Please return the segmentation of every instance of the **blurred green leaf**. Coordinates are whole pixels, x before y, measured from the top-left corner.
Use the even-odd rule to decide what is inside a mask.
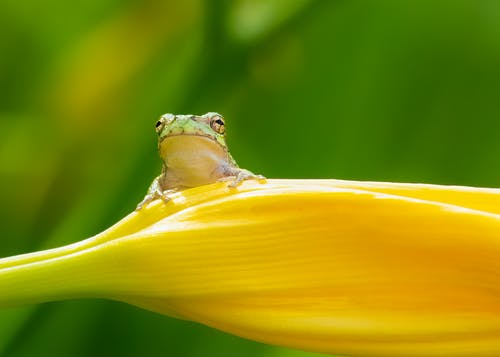
[[[0,254],[5,256],[60,244],[97,233],[132,210],[159,169],[153,125],[160,113],[220,111],[227,119],[231,152],[242,166],[270,177],[337,178],[460,184],[476,186],[499,186],[500,110],[497,97],[500,90],[500,2],[488,0],[424,1],[371,0],[339,1],[155,1],[92,1],[81,2],[4,0],[0,5],[0,170],[1,223]],[[0,354],[12,356],[53,355],[52,342],[65,337],[68,355],[88,355],[97,351],[87,347],[104,344],[103,334],[113,334],[104,350],[109,355],[164,355],[166,351],[185,356],[226,355],[283,356],[313,355],[248,342],[198,326],[168,319],[123,305],[97,301],[57,304],[47,307],[0,312]]]

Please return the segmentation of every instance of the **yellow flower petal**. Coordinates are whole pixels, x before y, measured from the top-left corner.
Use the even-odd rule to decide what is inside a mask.
[[[100,297],[124,301],[155,311],[200,322],[242,336],[269,343],[323,352],[368,356],[499,356],[500,349],[500,190],[442,186],[321,180],[270,180],[266,185],[248,181],[236,190],[229,190],[221,183],[179,192],[169,204],[157,202],[125,219],[95,238],[51,251],[0,260],[0,305],[79,297]]]

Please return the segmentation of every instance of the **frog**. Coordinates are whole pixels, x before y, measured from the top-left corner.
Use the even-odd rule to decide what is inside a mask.
[[[228,188],[233,189],[246,180],[254,179],[265,183],[265,176],[257,175],[248,170],[239,167],[229,151],[226,141],[226,125],[223,116],[215,112],[209,112],[202,115],[177,115],[169,113],[162,115],[156,123],[155,128],[158,138],[158,150],[162,163],[161,173],[152,182],[144,198],[137,206],[136,211],[139,211],[154,200],[160,199],[167,203],[171,198],[171,194],[186,189],[222,181],[229,181]]]

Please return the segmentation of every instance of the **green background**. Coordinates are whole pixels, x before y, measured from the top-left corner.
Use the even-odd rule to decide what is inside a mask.
[[[500,0],[406,1],[344,1],[271,0],[207,1],[29,0],[1,0],[0,7],[0,256],[7,256],[65,244],[96,234],[132,211],[159,170],[154,129],[155,120],[164,112],[201,114],[213,110],[225,115],[230,149],[241,166],[273,178],[325,178],[436,183],[499,187],[500,119]],[[176,320],[120,303],[92,300],[50,303],[31,307],[0,311],[0,356],[233,356],[300,357],[319,355],[251,342],[189,322]]]

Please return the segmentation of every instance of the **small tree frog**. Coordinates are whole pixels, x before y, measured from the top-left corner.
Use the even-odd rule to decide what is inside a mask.
[[[255,174],[238,166],[228,150],[225,139],[225,120],[219,113],[210,112],[200,116],[194,115],[183,115],[165,114],[160,117],[156,124],[156,132],[158,136],[158,148],[160,157],[163,163],[161,174],[153,180],[146,195],[136,210],[140,209],[154,200],[160,198],[166,202],[170,199],[168,194],[181,190],[220,181],[231,181],[228,187],[235,188],[243,181],[249,179],[266,180],[263,176]]]

